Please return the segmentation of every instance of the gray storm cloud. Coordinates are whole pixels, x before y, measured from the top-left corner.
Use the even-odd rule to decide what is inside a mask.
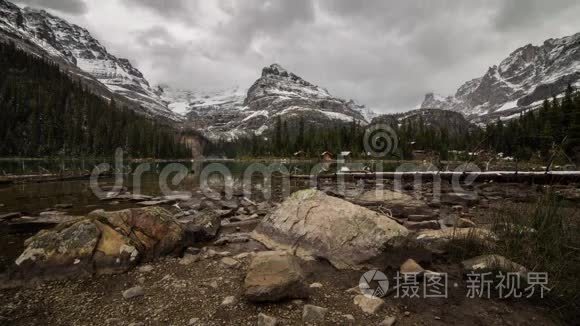
[[[580,31],[580,2],[571,0],[546,1],[538,0],[508,0],[470,1],[452,0],[430,1],[423,0],[399,1],[368,0],[361,2],[349,0],[246,0],[242,1],[228,0],[110,0],[104,8],[95,0],[83,2],[70,0],[27,0],[26,3],[64,12],[74,22],[86,27],[116,55],[128,57],[154,82],[165,83],[184,88],[223,88],[233,86],[249,87],[259,75],[262,67],[277,62],[301,76],[328,89],[331,93],[346,98],[352,98],[381,112],[409,110],[420,103],[426,92],[453,93],[465,81],[483,75],[489,66],[496,64],[517,48],[529,43],[540,43],[548,38],[569,35]],[[111,15],[118,17],[116,23],[111,23]]]
[[[48,9],[52,9],[60,11],[65,13],[77,15],[84,14],[87,10],[87,6],[83,0],[18,0],[19,3],[33,7],[42,7]]]

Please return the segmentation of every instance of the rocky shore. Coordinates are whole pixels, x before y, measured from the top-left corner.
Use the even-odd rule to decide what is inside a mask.
[[[112,211],[96,210],[84,216],[66,215],[66,204],[35,217],[15,213],[2,216],[0,222],[3,228],[12,232],[37,232],[23,242],[23,250],[3,269],[0,302],[0,322],[17,325],[44,324],[83,325],[281,325],[319,324],[360,325],[454,325],[467,324],[516,325],[556,324],[546,309],[525,300],[503,300],[466,297],[466,272],[477,270],[492,270],[516,273],[527,272],[526,262],[515,262],[499,255],[472,256],[462,261],[454,260],[447,249],[450,242],[463,239],[493,246],[499,232],[497,224],[491,225],[486,213],[507,202],[534,202],[546,191],[545,186],[488,183],[476,184],[459,193],[444,183],[440,192],[427,182],[418,190],[407,184],[400,193],[387,183],[376,186],[371,179],[341,188],[329,181],[313,189],[301,184],[287,199],[276,195],[270,200],[236,191],[227,199],[222,191],[154,197],[131,194],[126,190],[103,200],[133,203],[133,208]],[[446,273],[449,285],[447,298],[402,298],[396,296],[394,286],[381,298],[364,295],[359,286],[362,274],[370,270],[379,270],[392,280],[400,273],[420,274],[419,285],[423,285],[430,273]],[[577,203],[580,193],[573,185],[551,189],[572,203]]]

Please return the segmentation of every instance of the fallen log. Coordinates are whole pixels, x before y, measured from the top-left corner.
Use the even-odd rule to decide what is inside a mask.
[[[497,171],[475,172],[435,171],[420,171],[418,172],[341,172],[332,174],[312,175],[290,175],[290,179],[303,179],[307,180],[326,179],[334,179],[343,178],[347,180],[352,179],[391,179],[412,180],[419,179],[424,181],[441,180],[454,180],[463,181],[467,179],[479,182],[491,181],[498,182],[532,183],[541,184],[563,184],[580,182],[580,171],[552,171],[548,172],[526,171]]]
[[[90,179],[91,175],[89,172],[85,174],[72,174],[68,175],[54,174],[47,174],[25,175],[12,175],[4,176],[0,177],[0,184],[10,184],[33,183],[39,183],[61,181],[84,180]],[[98,177],[105,177],[112,176],[112,173],[101,173]]]

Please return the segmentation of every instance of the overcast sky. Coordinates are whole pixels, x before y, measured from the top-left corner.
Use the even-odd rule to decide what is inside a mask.
[[[262,67],[276,62],[305,79],[328,89],[332,94],[345,98],[352,98],[380,112],[402,111],[414,108],[421,102],[426,91],[452,95],[463,82],[484,74],[488,67],[498,63],[515,49],[528,43],[539,44],[548,38],[565,36],[580,32],[580,0],[510,0],[454,1],[320,0],[24,0],[19,3],[44,8],[87,29],[116,56],[128,58],[153,83],[165,83],[178,87],[196,89],[211,89],[238,86],[247,88],[259,77]]]

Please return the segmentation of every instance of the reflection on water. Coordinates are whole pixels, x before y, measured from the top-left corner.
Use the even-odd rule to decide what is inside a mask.
[[[157,162],[144,164],[136,162],[129,163],[115,169],[124,173],[124,180],[123,184],[129,191],[154,196],[162,194],[159,183],[160,173],[170,164],[178,163],[181,168],[187,172],[187,176],[176,185],[171,183],[172,177],[176,174],[170,174],[167,179],[170,190],[177,191],[194,191],[199,189],[201,172],[210,165],[220,167],[230,173],[235,182],[239,182],[251,164],[256,168],[256,164],[269,167],[269,171],[295,174],[326,173],[331,173],[340,168],[336,163],[330,164],[321,164],[311,161],[286,162],[282,161],[273,162],[263,161],[223,161],[215,162],[205,161],[185,162]],[[73,208],[66,211],[71,214],[84,214],[96,208],[121,209],[125,208],[130,203],[102,202],[94,195],[89,185],[89,180],[74,180],[70,181],[43,183],[30,183],[4,186],[0,186],[0,213],[19,211],[30,214],[36,214],[45,209],[53,207],[57,204],[72,204]],[[62,169],[67,172],[76,171],[89,171],[101,162],[82,160],[70,160],[66,161],[52,160],[25,160],[15,161],[1,160],[0,165],[0,170],[6,174],[25,174],[58,172]],[[385,171],[394,171],[397,164],[377,164],[373,162],[344,163],[349,171],[362,171],[366,169]],[[140,189],[135,188],[134,171],[139,167],[145,171],[139,178]],[[99,180],[103,186],[110,186],[114,184],[114,178]],[[263,178],[257,172],[251,180],[255,183],[263,182]],[[219,174],[210,174],[211,178],[221,178]]]

